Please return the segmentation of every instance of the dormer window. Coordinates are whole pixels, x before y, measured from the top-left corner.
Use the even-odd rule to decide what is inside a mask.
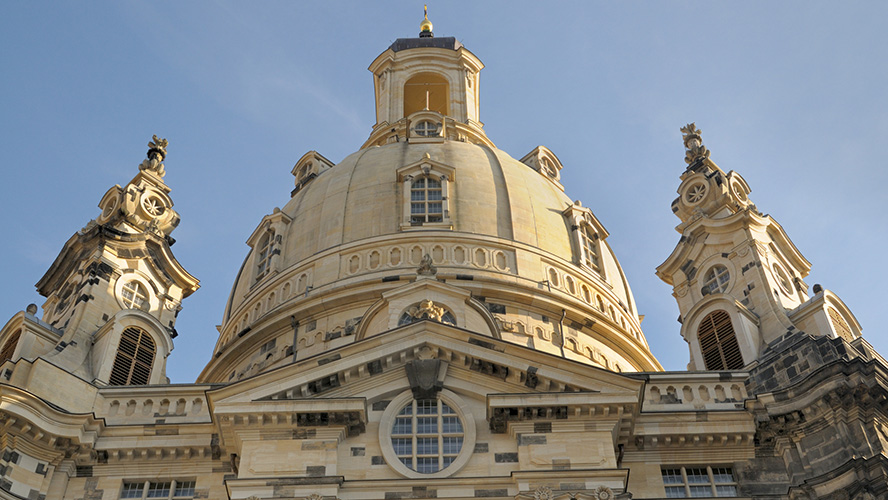
[[[598,245],[598,236],[587,224],[582,224],[579,229],[583,252],[583,263],[596,272],[600,274],[600,263]]]
[[[442,181],[431,176],[423,176],[414,179],[411,186],[410,193],[411,223],[442,222],[444,217]]]
[[[436,137],[440,135],[439,128],[437,124],[431,121],[420,121],[414,128],[415,133],[420,136],[425,137]]]
[[[274,232],[269,229],[263,236],[256,251],[256,259],[255,263],[256,267],[256,279],[257,281],[267,275],[270,270],[270,261],[273,248]]]
[[[309,162],[302,166],[299,170],[297,176],[297,182],[300,183],[304,181],[308,176],[311,171],[312,164]]]
[[[454,187],[453,168],[433,160],[427,153],[419,162],[400,168],[397,172],[398,180],[401,184],[402,204],[402,217],[400,225],[401,230],[422,229],[434,228],[439,229],[453,229],[449,201]]]

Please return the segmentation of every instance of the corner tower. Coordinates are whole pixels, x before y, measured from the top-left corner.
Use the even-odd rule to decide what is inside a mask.
[[[49,269],[36,285],[38,292],[46,298],[41,319],[36,318],[36,305],[17,315],[2,329],[4,360],[44,358],[85,380],[100,385],[138,385],[166,383],[165,365],[176,335],[175,324],[182,300],[198,288],[198,281],[181,266],[170,251],[174,240],[170,235],[180,221],[169,195],[170,189],[163,181],[167,141],[154,136],[145,160],[139,166],[139,173],[124,187],[112,186],[98,203],[102,213],[68,240]]]
[[[860,336],[860,326],[848,308],[835,294],[814,285],[814,297],[809,298],[806,281],[811,266],[775,219],[759,211],[749,198],[750,188],[746,181],[735,171],[724,172],[710,158],[710,152],[702,143],[701,131],[692,123],[682,128],[687,167],[680,177],[679,196],[672,202],[672,211],[682,222],[675,228],[682,236],[669,258],[657,268],[657,275],[672,287],[680,309],[681,334],[690,347],[690,370],[726,370],[741,369],[760,357],[767,345],[778,341],[785,336],[804,331],[813,335],[840,336],[850,342]]]

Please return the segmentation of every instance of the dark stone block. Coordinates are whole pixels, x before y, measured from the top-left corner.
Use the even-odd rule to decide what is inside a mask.
[[[317,429],[296,429],[292,431],[292,439],[303,439],[314,438],[316,435]]]
[[[371,459],[371,465],[386,465],[386,463],[384,457],[380,456],[372,456]]]
[[[492,303],[488,303],[487,306],[488,310],[492,313],[506,314],[506,308],[504,305]]]
[[[431,490],[424,486],[416,486],[412,488],[412,498],[416,499],[429,498],[437,498],[437,490],[431,488]]]
[[[570,470],[570,459],[553,459],[553,470]],[[564,489],[571,489],[569,488],[561,488]]]
[[[518,452],[509,452],[507,453],[495,453],[495,463],[518,463]]]
[[[488,443],[477,442],[474,447],[473,452],[474,453],[488,453],[489,451],[489,447]]]
[[[471,338],[467,341],[471,344],[488,349],[495,350],[496,348],[495,344],[477,339],[475,338]]]
[[[86,465],[84,466],[76,466],[76,477],[92,477],[93,471],[93,467]]]
[[[559,489],[569,491],[574,491],[587,489],[584,483],[560,483]]]
[[[326,475],[326,466],[306,466],[306,472],[309,477],[321,477]]]
[[[351,455],[354,456],[365,456],[365,448],[363,447],[352,447],[351,450]]]
[[[478,498],[487,497],[501,497],[508,496],[508,492],[507,489],[476,489],[474,492],[474,497]]]
[[[302,443],[301,448],[303,450],[322,450],[326,448],[326,443],[322,441],[306,441]]]
[[[391,401],[387,400],[383,400],[381,401],[377,401],[372,404],[372,410],[375,411],[384,411],[390,403]]]
[[[332,356],[318,360],[318,365],[321,366],[341,358],[341,355],[337,354]]]
[[[548,433],[552,432],[552,422],[535,422],[534,425],[534,433]]]
[[[528,435],[522,434],[518,436],[518,446],[537,445],[543,445],[547,444],[547,437],[544,435],[533,435],[535,434]]]

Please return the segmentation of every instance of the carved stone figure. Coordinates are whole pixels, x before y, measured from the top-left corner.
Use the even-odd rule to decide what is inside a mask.
[[[437,268],[433,266],[433,260],[429,254],[425,254],[422,259],[419,266],[416,271],[418,275],[423,276],[434,276],[437,272]]]
[[[411,308],[407,311],[410,316],[416,319],[429,319],[434,321],[441,322],[446,311],[443,307],[435,305],[433,301],[427,299],[422,301],[419,305]]]
[[[683,141],[687,151],[685,160],[690,166],[695,160],[709,158],[710,152],[702,143],[701,130],[696,128],[695,123],[691,123],[680,129],[683,134]]]
[[[165,158],[166,154],[166,148],[168,145],[168,140],[160,138],[153,134],[152,141],[148,143],[149,150],[147,153],[147,157],[139,166],[140,170],[152,172],[162,178],[165,174],[165,168],[162,162]]]

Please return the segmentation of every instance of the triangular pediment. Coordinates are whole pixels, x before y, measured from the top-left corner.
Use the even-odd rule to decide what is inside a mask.
[[[422,357],[440,359],[448,364],[444,385],[467,385],[466,380],[471,379],[472,391],[482,398],[490,394],[541,394],[564,393],[604,394],[636,397],[643,381],[444,324],[431,321],[419,321],[302,361],[243,380],[210,393],[211,404],[217,408],[228,407],[255,410],[249,403],[261,401],[270,403],[303,400],[365,398],[374,393],[371,388],[401,382],[401,391],[409,388],[405,366],[409,362]]]

